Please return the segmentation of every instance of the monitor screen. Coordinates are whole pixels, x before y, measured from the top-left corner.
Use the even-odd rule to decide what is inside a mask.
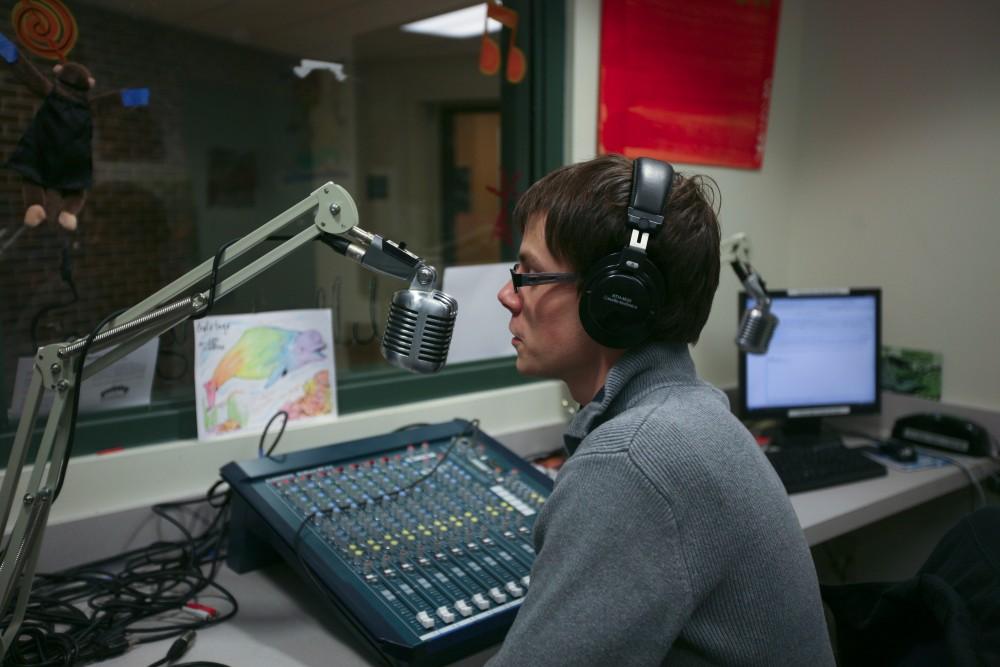
[[[769,417],[814,417],[877,412],[880,406],[879,383],[880,315],[881,293],[877,288],[859,288],[825,292],[784,290],[772,291],[772,312],[780,319],[767,352],[761,355],[740,353],[740,379],[739,394],[741,415],[748,418]],[[740,314],[752,304],[752,297],[742,294],[740,300]]]

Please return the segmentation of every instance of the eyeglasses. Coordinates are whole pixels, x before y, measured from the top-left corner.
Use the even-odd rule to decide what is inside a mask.
[[[523,273],[518,273],[519,263],[510,268],[511,280],[516,294],[522,286],[531,286],[551,283],[566,282],[573,282],[579,279],[579,274],[575,273],[555,272]]]

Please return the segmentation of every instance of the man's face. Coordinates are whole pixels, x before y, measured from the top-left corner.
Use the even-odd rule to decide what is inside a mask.
[[[521,287],[517,293],[509,280],[498,293],[498,299],[511,314],[509,329],[513,336],[512,343],[517,351],[516,370],[526,375],[560,379],[572,386],[574,380],[589,371],[600,348],[585,332],[579,318],[579,294],[575,283],[558,283]],[[554,272],[572,272],[573,268],[555,259],[548,250],[544,239],[545,223],[544,217],[534,217],[526,226],[519,252],[519,273]]]

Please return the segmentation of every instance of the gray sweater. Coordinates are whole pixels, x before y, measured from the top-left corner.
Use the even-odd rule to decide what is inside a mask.
[[[729,411],[726,396],[697,377],[687,346],[655,344],[626,353],[608,375],[603,391],[574,417],[564,438],[571,453],[535,526],[536,559],[527,596],[502,647],[489,665],[571,665],[575,667],[635,665],[806,665],[816,667],[834,664],[813,564],[804,536],[782,485],[748,431]]]

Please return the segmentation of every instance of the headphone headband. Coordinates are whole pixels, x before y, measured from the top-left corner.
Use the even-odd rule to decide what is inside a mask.
[[[628,226],[641,232],[653,234],[664,224],[662,212],[669,196],[673,180],[673,168],[667,163],[648,158],[636,158],[633,163],[632,185],[627,217]]]

